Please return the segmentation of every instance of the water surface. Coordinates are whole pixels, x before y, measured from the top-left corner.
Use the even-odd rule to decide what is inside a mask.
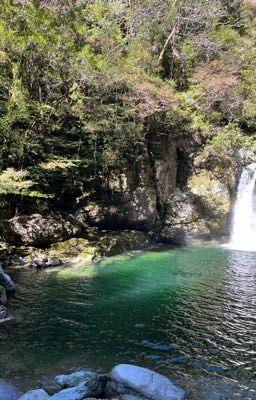
[[[0,362],[1,376],[25,389],[36,386],[43,375],[52,375],[82,366],[106,372],[118,363],[133,363],[151,368],[165,374],[188,391],[193,399],[210,399],[209,390],[226,395],[225,399],[256,399],[256,253],[238,252],[216,247],[191,247],[177,250],[151,251],[110,258],[92,267],[68,268],[40,272],[33,270],[16,270],[13,274],[18,286],[18,292],[11,304],[12,322],[0,325]]]

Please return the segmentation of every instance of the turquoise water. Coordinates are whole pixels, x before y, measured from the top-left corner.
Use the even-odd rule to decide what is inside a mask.
[[[256,399],[256,253],[236,252],[217,247],[190,247],[176,250],[150,251],[111,258],[91,267],[77,267],[39,272],[34,270],[16,270],[13,274],[18,287],[16,298],[11,301],[11,312],[14,318],[11,322],[0,325],[0,362],[1,376],[25,389],[36,386],[42,375],[51,375],[83,366],[107,372],[117,363],[133,363],[151,368],[165,374],[186,389],[193,399],[207,399],[206,387],[218,393],[228,393],[228,399]]]

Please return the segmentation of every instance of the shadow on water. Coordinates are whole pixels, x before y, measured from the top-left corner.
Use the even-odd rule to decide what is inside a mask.
[[[255,305],[256,253],[231,252],[221,248],[193,247],[181,249],[145,252],[107,259],[91,267],[66,268],[59,270],[38,272],[33,270],[15,272],[18,291],[16,298],[12,302],[13,321],[0,327],[0,358],[1,374],[17,383],[24,387],[34,385],[39,376],[47,372],[52,374],[82,366],[108,371],[114,364],[122,362],[134,363],[152,368],[180,381],[192,395],[203,396],[206,380],[208,387],[219,385],[222,391],[228,390],[230,398],[256,398],[256,389],[253,385],[256,371],[255,352],[256,327],[255,322]]]

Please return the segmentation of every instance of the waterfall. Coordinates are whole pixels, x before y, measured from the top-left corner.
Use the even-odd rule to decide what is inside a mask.
[[[251,164],[251,165],[243,169],[239,183],[237,197],[233,213],[233,219],[231,239],[228,248],[247,251],[256,251],[256,164]]]

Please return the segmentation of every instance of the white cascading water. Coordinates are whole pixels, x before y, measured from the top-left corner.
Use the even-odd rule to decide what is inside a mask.
[[[256,164],[251,164],[243,170],[239,183],[237,197],[233,214],[233,221],[231,239],[228,247],[232,249],[248,251],[256,251]]]

